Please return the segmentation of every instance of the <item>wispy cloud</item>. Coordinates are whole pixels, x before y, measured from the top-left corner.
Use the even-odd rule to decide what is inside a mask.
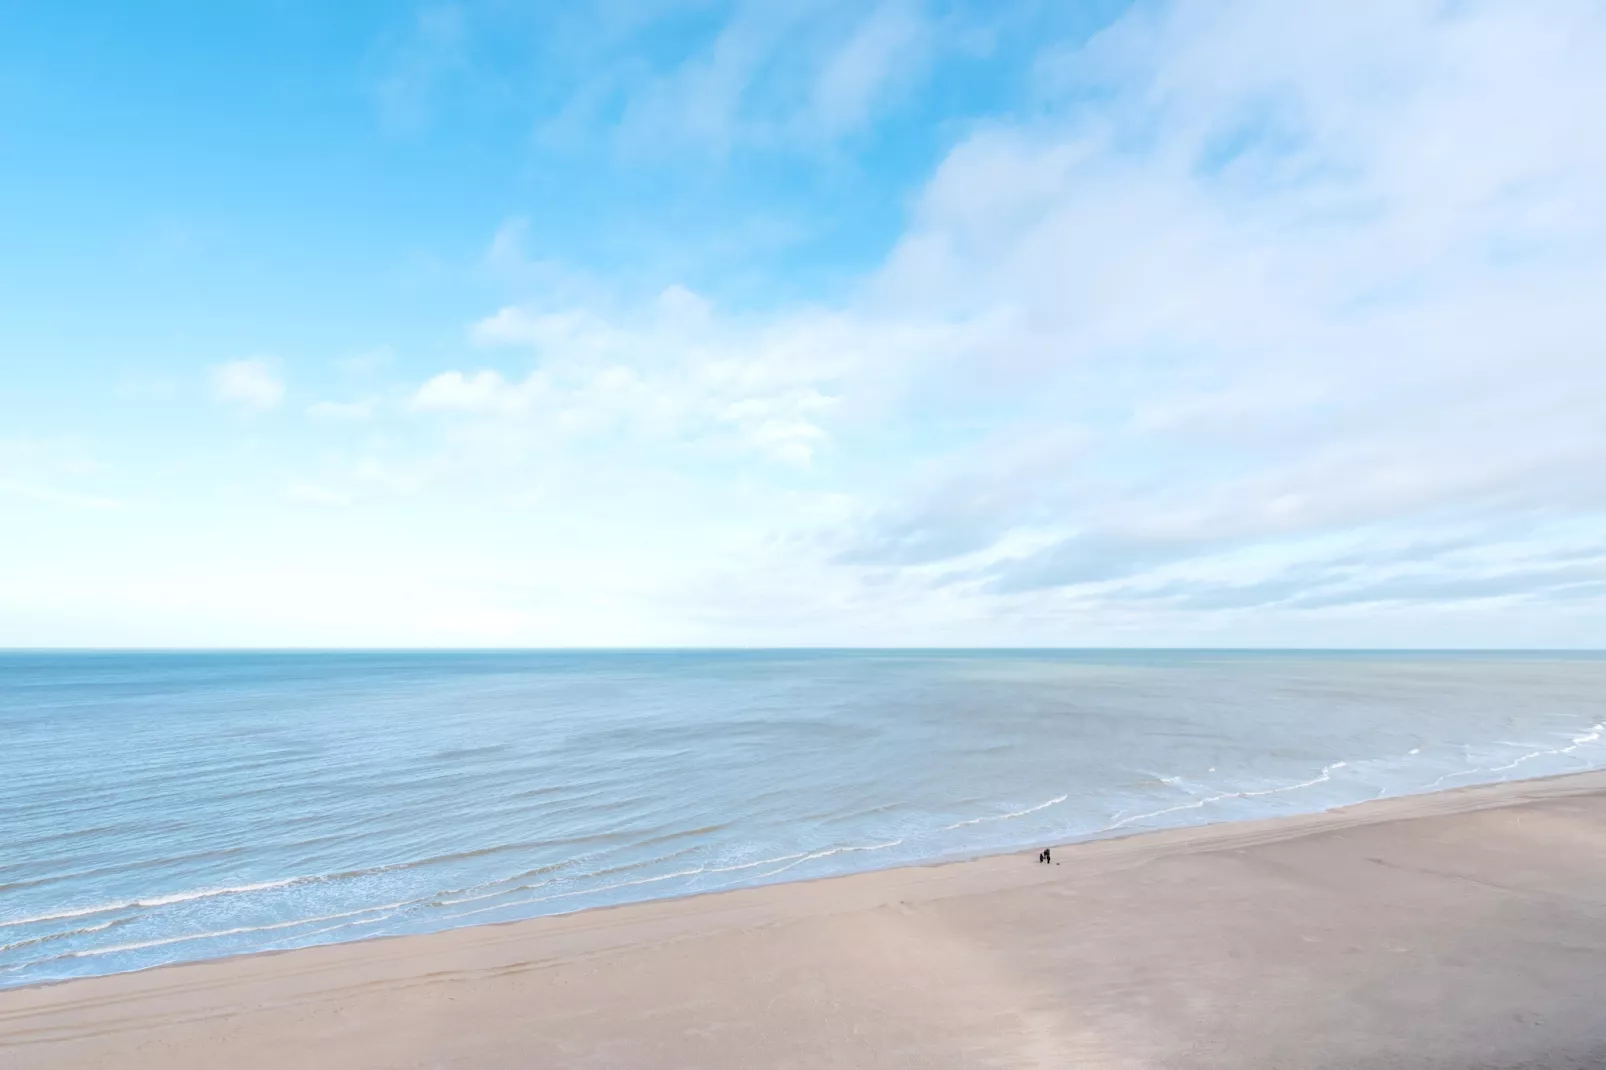
[[[316,402],[307,407],[307,416],[315,421],[337,423],[351,423],[371,421],[375,416],[378,405],[376,399],[362,399],[351,401],[338,402],[328,400]]]
[[[440,372],[416,388],[409,406],[419,413],[449,413],[487,419],[527,450],[537,443],[609,437],[617,441],[651,441],[667,447],[724,445],[795,465],[806,465],[831,439],[830,424],[838,409],[833,384],[868,361],[904,359],[923,340],[887,327],[880,330],[836,316],[810,313],[748,326],[715,314],[707,301],[683,286],[666,289],[651,306],[617,320],[583,309],[557,312],[509,305],[473,325],[471,336],[483,346],[526,353],[537,366],[518,378],[492,368]]]
[[[412,133],[426,128],[435,116],[442,85],[455,74],[468,70],[468,31],[462,7],[444,4],[418,7],[406,22],[391,30],[376,45],[370,60],[370,88],[382,125],[395,132]]]
[[[107,466],[87,455],[82,448],[69,443],[40,441],[25,439],[0,439],[0,493],[36,502],[77,509],[102,510],[124,508],[125,502],[119,498],[81,489],[85,483],[103,481],[107,473]]]
[[[276,408],[285,396],[285,384],[276,362],[267,358],[249,358],[224,363],[211,368],[210,375],[214,396],[221,402],[248,412],[263,412]]]
[[[807,123],[828,136],[858,131],[873,117],[876,107],[887,100],[892,90],[907,85],[924,73],[935,29],[926,20],[917,4],[892,1],[870,11],[823,62],[812,87]]]
[[[728,17],[711,35],[691,37],[679,50],[657,51],[646,46],[652,40],[683,40],[665,28],[685,23],[687,11],[674,6],[653,10],[637,21],[603,20],[589,34],[612,35],[598,62],[581,71],[541,127],[549,138],[568,140],[603,128],[628,147],[697,148],[723,154],[740,148],[786,153],[811,152],[865,130],[900,104],[924,81],[937,55],[962,45],[957,27],[931,17],[920,0],[890,0],[867,6],[834,1],[810,4],[742,1],[731,6]]]
[[[286,491],[286,498],[293,502],[317,506],[334,507],[345,507],[351,504],[351,497],[348,493],[309,483],[294,483]]]
[[[1039,396],[1020,407],[1023,422],[1083,428],[1087,441],[1057,474],[1006,461],[981,487],[964,475],[868,518],[845,560],[924,561],[973,552],[988,541],[1035,530],[1047,545],[988,566],[983,590],[1012,595],[1143,576],[1162,567],[1390,525],[1544,517],[1598,526],[1606,519],[1605,380],[1596,350],[1606,319],[1592,294],[1606,279],[1606,159],[1585,129],[1606,88],[1587,56],[1606,36],[1597,8],[1403,4],[1314,9],[1248,3],[1141,7],[1090,44],[1045,60],[1045,81],[1059,97],[1048,119],[985,129],[953,150],[922,197],[917,219],[877,283],[883,298],[907,310],[993,311],[1012,328],[985,352],[1003,396]],[[1456,590],[1455,576],[1396,591]],[[1519,582],[1466,579],[1467,591]]]
[[[7,479],[0,479],[0,492],[50,504],[83,509],[102,510],[123,508],[124,503],[118,499],[69,491],[43,486],[38,486]]]
[[[1596,564],[1521,565],[1588,530],[1606,532],[1606,387],[1595,340],[1606,336],[1606,157],[1589,131],[1606,86],[1591,58],[1606,29],[1595,9],[1411,3],[1312,10],[1245,0],[1222,5],[1142,5],[1091,41],[1041,56],[1036,113],[982,125],[953,146],[913,204],[910,224],[882,266],[841,306],[736,316],[680,286],[639,308],[510,304],[471,325],[472,340],[516,362],[441,371],[414,388],[412,409],[453,419],[454,438],[534,463],[595,445],[658,473],[716,442],[817,475],[833,504],[757,525],[760,544],[793,548],[779,560],[754,548],[751,567],[807,571],[811,581],[792,593],[831,620],[862,598],[900,598],[978,636],[1028,621],[1041,638],[1068,621],[1168,634],[1217,626],[1248,607],[1308,617],[1370,604],[1401,612],[1460,599],[1583,597],[1599,579]],[[729,137],[775,24],[750,11],[730,24],[720,46],[662,91],[709,95],[690,109],[709,136]],[[881,64],[922,33],[910,8],[867,12],[839,41],[830,108],[844,129],[878,92]],[[1366,547],[1452,544],[1489,552],[1391,564]],[[492,245],[511,257],[521,234],[512,227]]]
[[[344,237],[431,263],[407,278],[407,307],[354,285],[339,319],[297,330],[297,353],[346,353],[353,339],[393,339],[399,352],[295,365],[296,420],[253,420],[216,450],[149,441],[151,488],[210,502],[214,479],[287,521],[231,529],[287,576],[314,559],[349,590],[423,636],[451,616],[454,641],[1025,643],[1606,643],[1606,361],[1606,140],[1606,11],[1591,0],[1378,0],[1316,5],[1267,0],[1146,0],[1118,11],[1071,4],[653,2],[539,6],[464,2],[410,9],[381,36],[364,74],[385,128],[439,138],[428,159],[474,182],[436,190],[438,213],[381,242],[368,228]],[[0,467],[0,496],[97,508],[112,481],[33,458]],[[216,402],[259,415],[292,400],[278,362],[252,357],[207,369]],[[264,580],[253,590],[295,620],[291,598]]]
[[[496,370],[481,370],[470,374],[454,371],[440,373],[419,386],[410,401],[411,409],[420,412],[490,413],[515,414],[527,412],[542,392],[543,379],[535,372],[520,383],[510,383]]]

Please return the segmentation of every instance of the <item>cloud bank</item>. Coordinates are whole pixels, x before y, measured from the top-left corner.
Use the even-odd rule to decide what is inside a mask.
[[[783,158],[829,171],[919,152],[885,132],[898,109],[945,117],[920,129],[941,144],[869,264],[845,256],[829,286],[793,288],[567,265],[529,211],[484,227],[463,273],[487,282],[447,343],[434,337],[341,372],[305,410],[237,424],[243,461],[290,520],[255,548],[249,584],[223,558],[174,561],[203,618],[246,603],[291,642],[547,644],[1598,646],[1606,643],[1606,145],[1606,6],[1594,0],[1376,0],[1316,5],[1264,0],[1134,3],[1096,32],[1036,41],[1009,81],[962,98],[957,69],[1007,35],[996,10],[927,4],[600,7],[576,45],[587,71],[532,113],[521,143],[605,145],[647,187],[660,167],[735,169]],[[478,68],[489,45],[472,8],[430,8],[375,46],[371,83],[388,137],[421,139],[466,111],[452,86],[494,84],[499,108],[522,83]],[[287,392],[277,364],[254,358],[212,368],[214,400],[247,414],[280,408]],[[710,19],[718,26],[673,64],[609,50]],[[246,438],[292,422],[315,448],[280,451]],[[340,603],[316,638],[294,628],[319,599]],[[687,248],[709,240],[699,217],[677,236]],[[785,275],[784,257],[742,271]]]
[[[1606,144],[1594,132],[1606,101],[1606,20],[1599,4],[1386,2],[1312,7],[1247,0],[1138,6],[1090,41],[1039,55],[1030,116],[986,121],[953,146],[914,202],[908,229],[847,305],[759,316],[729,316],[681,288],[641,311],[508,305],[472,326],[487,352],[523,351],[516,375],[481,366],[444,371],[416,387],[410,409],[501,429],[535,452],[589,431],[673,453],[711,444],[812,472],[803,488],[765,474],[757,497],[804,492],[822,504],[746,546],[748,575],[662,593],[679,610],[772,631],[778,605],[813,622],[888,609],[887,639],[1085,641],[1124,636],[1253,638],[1286,626],[1315,642],[1354,635],[1356,614],[1398,613],[1396,636],[1439,623],[1446,604],[1598,623],[1606,550]],[[738,612],[711,593],[726,584],[787,586],[772,573],[809,577],[800,587]]]

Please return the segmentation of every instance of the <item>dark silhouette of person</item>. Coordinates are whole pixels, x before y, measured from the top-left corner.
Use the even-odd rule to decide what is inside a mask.
[[[1046,848],[1040,853],[1038,861],[1041,863],[1051,864],[1051,856],[1050,849]]]

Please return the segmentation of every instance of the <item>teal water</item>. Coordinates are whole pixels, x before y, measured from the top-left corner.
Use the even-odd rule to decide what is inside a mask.
[[[324,653],[0,653],[0,987],[246,952],[424,931],[1183,825],[1313,810],[1379,797],[1606,766],[1606,658],[1592,654],[1001,652]]]

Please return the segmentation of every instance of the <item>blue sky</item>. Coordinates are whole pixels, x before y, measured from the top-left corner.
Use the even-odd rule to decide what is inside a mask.
[[[0,645],[1038,645],[1599,646],[1606,643],[1606,170],[1597,120],[1606,110],[1606,7],[1597,2],[1119,3],[484,3],[6,4],[0,70]]]

